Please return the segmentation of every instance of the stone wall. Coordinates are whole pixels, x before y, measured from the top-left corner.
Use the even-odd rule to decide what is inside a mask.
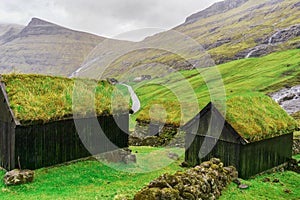
[[[206,199],[217,199],[219,198],[224,187],[226,187],[232,180],[238,176],[236,169],[233,167],[223,167],[223,163],[219,159],[213,158],[210,161],[204,162],[201,165],[183,172],[178,171],[174,175],[166,174],[163,175],[154,180],[147,186],[140,191],[134,196],[134,200],[143,200],[147,199],[160,200],[167,200]]]
[[[300,154],[300,138],[298,139],[294,139],[293,146],[293,155],[295,155]]]

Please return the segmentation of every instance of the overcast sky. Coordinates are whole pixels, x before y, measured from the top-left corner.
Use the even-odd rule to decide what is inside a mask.
[[[194,13],[199,11],[220,0],[134,0],[31,0],[27,1],[21,0],[1,0],[0,9],[0,23],[13,23],[25,25],[29,22],[32,17],[37,17],[73,29],[85,31],[103,36],[112,37],[125,32],[142,28],[154,28],[169,29],[184,22],[185,18]]]

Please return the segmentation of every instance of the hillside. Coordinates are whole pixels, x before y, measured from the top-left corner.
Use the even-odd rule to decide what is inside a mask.
[[[156,34],[140,42],[132,42],[109,39],[82,32],[71,30],[43,20],[35,18],[24,28],[19,26],[7,27],[0,26],[0,73],[16,72],[25,73],[38,73],[52,75],[61,75],[65,76],[76,75],[93,78],[115,77],[123,81],[127,81],[143,75],[150,75],[155,78],[165,76],[177,70],[183,70],[207,67],[243,58],[264,56],[274,52],[299,48],[300,44],[300,3],[296,0],[285,1],[281,0],[225,0],[214,4],[206,9],[187,17],[184,23],[171,30]]]
[[[87,33],[71,30],[43,20],[37,18],[33,18],[26,27],[18,27],[13,27],[5,31],[0,25],[0,73],[7,73],[11,72],[22,73],[36,73],[52,75],[60,75],[67,76],[77,69],[94,47],[105,38]],[[5,33],[1,35],[2,30]]]
[[[212,56],[216,63],[223,63],[232,60],[248,57],[255,57],[265,55],[275,51],[296,48],[300,46],[300,6],[299,1],[295,0],[286,1],[282,0],[227,0],[224,2],[220,2],[205,10],[188,17],[185,23],[174,29],[188,35],[199,42]]]
[[[300,50],[290,50],[288,51],[274,53],[260,58],[253,58],[243,59],[226,63],[213,68],[209,68],[197,70],[186,70],[179,73],[172,73],[166,77],[138,83],[133,86],[140,99],[142,110],[133,115],[137,120],[149,122],[150,118],[149,111],[153,105],[160,104],[166,109],[166,123],[178,126],[186,123],[211,101],[218,102],[217,98],[210,96],[212,91],[208,91],[208,83],[212,86],[218,86],[218,80],[213,75],[218,70],[224,84],[226,98],[247,93],[259,92],[266,94],[288,87],[288,88],[300,84],[300,58],[299,56]],[[192,95],[196,96],[196,101],[195,103]],[[203,79],[206,77],[212,77],[208,79]],[[224,96],[219,98],[223,100]]]
[[[127,48],[104,45],[107,53],[103,53],[103,48],[95,49],[87,61],[94,61],[98,57],[104,57],[110,61],[110,68],[105,70],[104,76],[115,77],[120,78],[125,81],[134,79],[135,77],[147,74],[153,77],[159,77],[164,76],[176,70],[182,70],[206,67],[244,58],[265,56],[273,52],[295,49],[300,47],[300,3],[296,0],[282,1],[284,0],[228,0],[216,3],[204,10],[189,16],[184,23],[178,26],[173,29],[147,38],[143,41],[136,44],[134,49],[132,46],[126,46]],[[95,71],[101,71],[99,68],[91,66],[90,71],[86,73],[87,76]],[[114,57],[105,56],[109,52],[114,52],[117,51],[122,52]],[[101,66],[103,63],[95,61],[94,66]],[[173,36],[177,34],[181,34],[181,38]]]

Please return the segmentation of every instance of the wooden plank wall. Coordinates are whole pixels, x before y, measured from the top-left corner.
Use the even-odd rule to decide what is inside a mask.
[[[90,156],[91,154],[101,153],[120,148],[128,147],[128,114],[121,116],[115,120],[112,116],[106,116],[98,117],[99,122],[108,139],[117,146],[108,145],[108,143],[103,136],[99,136],[98,129],[94,125],[93,121],[97,118],[84,119],[80,119],[79,123],[84,125],[79,127],[76,127],[73,119],[55,122],[42,125],[26,126],[18,126],[16,130],[15,147],[16,155],[16,160],[19,156],[20,158],[22,168],[33,169],[49,166],[84,157]],[[88,138],[90,138],[84,142],[86,146],[81,142]],[[98,141],[103,139],[105,142]],[[121,127],[120,129],[118,123]],[[78,133],[79,130],[80,136]]]
[[[284,135],[277,137],[256,142],[247,144],[248,145],[241,146],[241,151],[239,161],[239,176],[243,178],[248,178],[254,175],[259,173],[277,166],[286,162],[292,158],[292,154],[293,134]]]
[[[14,154],[14,143],[15,131],[16,123],[17,123],[9,106],[9,103],[8,98],[5,91],[5,86],[1,81],[1,75],[0,77],[0,166],[4,168],[9,169],[13,168],[15,163]]]
[[[195,137],[194,140],[188,148],[188,149],[185,154],[185,161],[194,166],[206,161],[210,160],[212,158],[220,158],[226,167],[232,165],[238,167],[239,161],[239,154],[240,144],[232,143],[216,139],[217,138],[206,137],[198,135],[194,136],[190,134],[189,133],[189,137]],[[207,149],[211,149],[212,147],[212,151],[207,154]],[[206,138],[206,144],[204,145],[203,143]],[[201,149],[202,147],[202,151],[201,153]]]
[[[289,134],[244,145],[218,140],[217,144],[209,154],[205,157],[201,159],[199,157],[200,148],[201,148],[205,137],[197,135],[187,134],[186,140],[191,141],[191,145],[187,148],[185,155],[185,161],[194,166],[200,164],[201,162],[209,160],[214,157],[220,158],[225,166],[232,165],[238,169],[239,177],[246,179],[252,176],[277,166],[286,162],[291,159],[292,155],[293,134]],[[209,139],[207,137],[208,141],[207,145],[214,143],[217,139],[213,138]],[[212,140],[210,143],[208,140]]]

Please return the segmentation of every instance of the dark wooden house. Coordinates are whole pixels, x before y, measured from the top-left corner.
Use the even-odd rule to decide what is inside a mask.
[[[19,160],[22,168],[33,169],[49,166],[113,150],[120,148],[128,147],[128,129],[129,123],[128,112],[120,112],[118,116],[113,116],[108,112],[98,112],[96,116],[87,115],[74,120],[72,115],[68,113],[58,118],[40,119],[41,114],[32,120],[25,119],[21,114],[39,112],[34,110],[35,103],[33,100],[38,98],[30,86],[35,88],[39,84],[44,85],[35,90],[39,92],[41,97],[48,95],[48,104],[54,103],[54,112],[64,106],[63,101],[68,100],[69,95],[62,96],[64,99],[57,102],[52,95],[47,94],[53,89],[55,84],[61,84],[55,92],[66,93],[73,90],[64,88],[66,84],[72,85],[74,80],[64,78],[32,75],[12,75],[5,78],[1,77],[0,88],[0,163],[1,167],[10,170],[18,167]],[[14,98],[19,97],[15,95],[29,95],[24,97],[34,99],[28,101],[34,105],[33,108],[28,108],[27,104],[23,103],[24,98],[18,103]],[[47,107],[51,107],[51,105],[43,105],[46,111],[40,110],[44,114],[48,113]],[[101,84],[107,87],[114,87],[103,82]],[[100,134],[101,131],[100,126],[104,134]],[[7,83],[10,87],[5,87]],[[15,104],[11,104],[10,99]]]
[[[210,103],[196,116],[183,127],[184,132],[186,132],[186,146],[185,161],[194,166],[213,157],[220,158],[226,166],[233,165],[238,169],[239,177],[244,178],[248,178],[254,175],[284,163],[289,160],[292,156],[293,131],[298,129],[297,124],[280,106],[268,97],[260,94],[246,96],[234,97],[227,101],[226,118],[214,104]]]

